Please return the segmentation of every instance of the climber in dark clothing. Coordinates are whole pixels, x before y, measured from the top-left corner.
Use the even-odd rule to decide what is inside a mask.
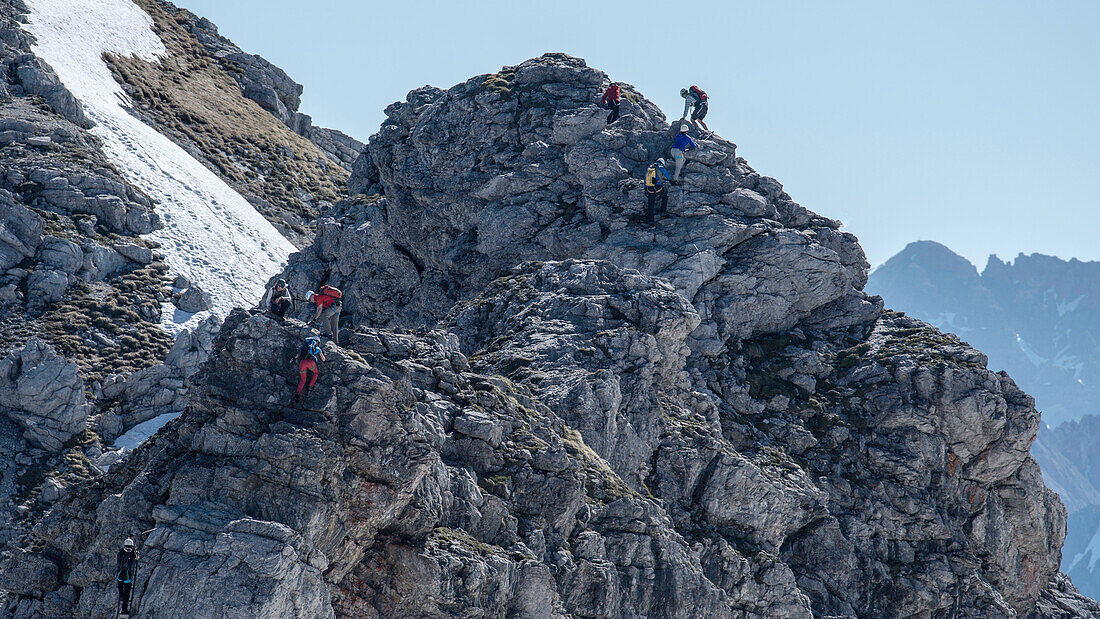
[[[681,120],[688,120],[688,113],[691,112],[690,121],[697,128],[701,125],[703,130],[710,132],[704,120],[707,114],[709,106],[708,99],[708,95],[696,85],[690,86],[692,87],[680,90],[681,95],[685,100],[685,107]]]
[[[128,615],[130,611],[130,600],[134,579],[136,573],[137,557],[133,540],[128,538],[124,541],[123,548],[117,553],[116,562],[116,580],[118,585],[120,613]]]
[[[307,396],[318,380],[319,376],[317,361],[327,361],[320,346],[320,340],[316,337],[308,337],[304,342],[292,363],[297,364],[300,377],[292,403],[297,403],[303,396]],[[307,386],[307,375],[311,376]]]
[[[666,182],[671,184],[672,180],[665,167],[665,162],[663,158],[659,158],[647,168],[645,178],[645,189],[647,200],[647,211],[648,219],[651,224],[656,222],[656,202],[660,199],[660,213],[667,213],[668,193]]]
[[[607,124],[610,124],[619,118],[620,111],[621,89],[616,83],[612,83],[607,89],[601,99],[601,104],[606,108],[611,110],[607,118]]]
[[[293,299],[286,282],[284,279],[279,279],[268,292],[268,312],[272,315],[281,320],[291,308],[293,303]]]

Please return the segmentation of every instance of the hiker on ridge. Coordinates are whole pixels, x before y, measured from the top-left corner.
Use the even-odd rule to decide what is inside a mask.
[[[285,279],[278,279],[275,283],[272,288],[268,289],[264,299],[260,301],[262,306],[266,300],[268,308],[267,311],[278,320],[282,320],[293,305],[293,299],[288,287]]]
[[[316,361],[327,361],[321,348],[319,337],[307,337],[291,364],[297,365],[300,376],[296,391],[291,402],[296,404],[303,396],[307,396],[316,383],[319,377],[319,370]],[[307,375],[311,375],[307,386]]]
[[[645,176],[645,189],[647,200],[647,213],[650,224],[655,224],[657,212],[655,208],[656,202],[660,199],[660,207],[659,211],[662,215],[667,212],[668,196],[668,190],[665,182],[673,182],[665,166],[664,158],[659,158],[647,168]]]
[[[675,164],[674,172],[672,178],[673,184],[678,184],[681,172],[685,162],[685,153],[690,150],[698,147],[694,141],[688,134],[690,128],[687,123],[682,123],[679,130],[679,133],[675,139],[670,152],[674,160]]]
[[[116,578],[119,596],[120,614],[128,615],[130,611],[130,601],[134,579],[136,573],[137,557],[134,540],[128,537],[124,542],[122,549],[118,551],[116,558]]]
[[[611,110],[607,118],[607,124],[610,124],[619,118],[621,95],[621,89],[617,83],[612,82],[603,95],[601,99],[602,106]]]
[[[333,286],[322,285],[317,293],[310,292],[306,299],[315,304],[316,308],[312,321],[313,323],[327,324],[330,331],[330,336],[333,342],[339,345],[338,338],[339,322],[342,304],[341,302],[342,292]]]
[[[703,130],[709,132],[709,129],[703,119],[704,119],[708,111],[708,95],[696,85],[692,85],[691,87],[680,91],[681,96],[685,99],[685,106],[681,121],[688,120],[689,111],[691,112],[690,121],[697,129],[701,125]]]

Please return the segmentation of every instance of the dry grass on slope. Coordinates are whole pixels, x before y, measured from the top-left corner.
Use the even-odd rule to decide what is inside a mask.
[[[130,57],[108,56],[107,60],[115,77],[134,101],[138,114],[198,158],[249,200],[271,222],[298,247],[306,244],[320,201],[332,202],[345,196],[348,172],[257,104],[243,96],[237,83],[183,25],[190,15],[187,11],[171,9],[159,0],[135,0],[154,19],[154,26],[170,56],[154,64]]]

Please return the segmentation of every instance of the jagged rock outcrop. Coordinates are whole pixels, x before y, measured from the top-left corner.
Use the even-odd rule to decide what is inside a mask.
[[[1034,397],[1046,423],[1053,426],[1089,414],[1100,414],[1100,356],[1095,345],[1097,317],[1100,313],[1100,262],[1065,260],[1040,254],[1020,255],[1007,263],[992,255],[982,271],[944,246],[931,241],[918,241],[911,244],[873,272],[867,287],[885,298],[888,304],[965,339],[988,355],[993,368],[1005,369]]]
[[[1096,548],[1090,545],[1097,529],[1097,515],[1100,511],[1100,474],[1092,463],[1097,429],[1095,413],[1099,412],[1100,357],[1095,346],[1097,317],[1100,305],[1100,263],[1066,260],[1040,254],[1022,255],[1007,263],[992,255],[982,271],[943,245],[930,241],[913,242],[873,272],[867,287],[884,296],[886,303],[965,339],[988,355],[990,367],[1007,370],[1025,391],[1034,396],[1044,425],[1031,451],[1042,467],[1045,483],[1059,494],[1069,513],[1063,568],[1086,595],[1100,596],[1100,574],[1091,558]]]
[[[36,338],[30,340],[22,350],[12,352],[0,361],[0,410],[24,429],[24,438],[47,451],[58,452],[68,442],[85,430],[90,407],[86,401],[83,382],[78,374],[76,364],[67,361],[56,353],[49,345]]]
[[[113,439],[129,428],[163,414],[183,411],[187,404],[187,379],[197,372],[200,365],[208,359],[213,349],[213,340],[220,328],[220,321],[215,317],[209,317],[192,330],[184,330],[177,337],[174,344],[162,363],[125,375],[117,374],[107,377],[100,388],[98,405],[100,412],[95,421],[97,431],[101,437],[107,440]]]
[[[838,230],[840,223],[814,215],[792,201],[776,180],[761,176],[735,157],[734,144],[718,138],[700,140],[701,148],[690,153],[683,185],[672,189],[669,217],[653,228],[639,225],[645,202],[640,177],[652,159],[666,154],[674,132],[658,109],[628,87],[621,120],[607,130],[594,94],[609,77],[571,57],[549,55],[490,76],[475,77],[446,91],[425,86],[387,109],[387,119],[363,156],[371,160],[355,166],[352,187],[370,187],[376,175],[386,199],[348,202],[319,219],[317,243],[292,259],[288,274],[295,289],[308,289],[326,276],[349,291],[343,311],[363,323],[405,326],[436,321],[457,301],[470,297],[523,260],[597,258],[668,279],[700,312],[706,323],[691,339],[697,350],[719,350],[725,340],[788,329],[815,310],[822,325],[854,324],[874,316],[877,307],[860,292],[868,266],[854,237]],[[754,296],[739,294],[750,287],[759,293]]]
[[[19,617],[37,613],[106,616],[114,611],[107,578],[116,537],[153,527],[144,541],[144,559],[163,567],[139,576],[140,609],[149,616],[207,615],[323,617],[374,614],[393,616],[479,612],[487,614],[627,616],[656,612],[677,615],[692,609],[728,615],[724,593],[708,582],[688,542],[676,534],[656,503],[633,492],[552,412],[504,379],[471,373],[453,335],[435,331],[419,337],[386,331],[359,331],[346,350],[329,345],[323,378],[303,409],[286,409],[288,358],[295,351],[302,323],[276,324],[266,317],[237,312],[227,318],[211,361],[200,372],[188,412],[86,493],[63,498],[35,533],[65,558],[66,569],[40,564],[42,555],[14,555],[4,569],[50,571],[57,576],[24,583],[17,592],[25,596],[9,610]]]
[[[642,222],[641,170],[668,147],[673,130],[653,105],[626,85],[622,119],[609,128],[595,103],[607,76],[566,55],[550,54],[443,91],[425,86],[387,109],[388,119],[354,167],[353,186],[363,192],[321,215],[314,244],[293,258],[285,274],[295,291],[331,282],[344,290],[345,346],[326,344],[320,384],[299,406],[287,406],[297,372],[288,362],[311,327],[238,311],[226,319],[209,359],[191,379],[188,410],[106,475],[58,497],[26,541],[31,552],[8,554],[2,569],[28,577],[8,589],[7,614],[107,616],[114,610],[110,568],[118,541],[146,530],[141,553],[158,567],[138,573],[139,609],[150,616],[646,616],[673,617],[950,616],[955,617],[1086,616],[1094,607],[1057,571],[1066,513],[1027,452],[1040,420],[1031,399],[969,346],[862,293],[867,266],[855,238],[793,202],[775,180],[755,174],[724,139],[702,139],[662,221],[651,227]]]
[[[6,0],[0,7],[0,74],[6,77],[5,83],[0,83],[0,101],[7,101],[13,97],[30,96],[41,97],[54,112],[80,127],[87,127],[88,122],[78,101],[60,82],[52,68],[30,52],[29,38],[18,26],[21,16],[26,12],[22,0]],[[39,144],[45,145],[50,142],[38,138]]]

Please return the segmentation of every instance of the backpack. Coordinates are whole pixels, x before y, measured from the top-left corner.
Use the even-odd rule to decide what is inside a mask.
[[[657,169],[657,165],[652,165],[647,168],[645,176],[645,184],[646,188],[655,188],[658,186]]]
[[[301,361],[307,358],[318,359],[322,352],[322,351],[316,339],[311,337],[306,339],[299,351],[298,356],[298,360]]]
[[[332,286],[326,285],[322,285],[319,289],[319,294],[324,294],[334,298],[335,299],[339,299],[342,297],[342,293],[339,289]]]
[[[705,92],[696,85],[692,85],[689,90],[699,98],[703,102],[707,101],[708,96]]]

